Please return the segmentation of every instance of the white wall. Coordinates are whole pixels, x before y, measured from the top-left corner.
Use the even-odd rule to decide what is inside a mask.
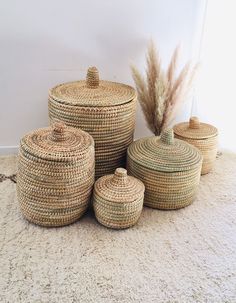
[[[99,68],[101,77],[105,79],[133,84],[129,67],[130,63],[134,63],[140,67],[144,68],[144,57],[148,40],[152,37],[160,49],[164,64],[168,61],[175,46],[181,41],[183,50],[182,57],[184,62],[197,54],[199,46],[199,37],[205,1],[201,0],[78,0],[42,0],[38,1],[28,0],[9,0],[0,2],[0,10],[1,14],[0,23],[0,100],[1,104],[0,119],[0,146],[13,146],[18,145],[19,139],[25,133],[35,128],[44,126],[48,124],[47,111],[47,90],[58,83],[85,78],[87,66],[95,65]],[[136,138],[148,134],[143,117],[139,111],[137,123]],[[190,104],[185,109],[184,118],[189,116]]]
[[[198,115],[204,121],[212,123],[218,127],[220,135],[220,146],[224,148],[236,151],[235,126],[236,98],[235,86],[236,56],[236,35],[235,37],[236,21],[235,15],[236,3],[234,0],[208,0],[208,4],[202,48],[202,66],[197,87],[198,92],[194,109],[194,113]]]

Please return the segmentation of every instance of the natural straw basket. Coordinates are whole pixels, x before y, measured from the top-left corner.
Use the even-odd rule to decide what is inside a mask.
[[[20,149],[18,161],[17,189],[19,204],[24,216],[31,222],[44,226],[61,226],[69,224],[75,221],[81,217],[88,206],[94,181],[95,160],[94,157],[94,142],[91,136],[85,132],[71,127],[67,127],[62,123],[57,123],[51,128],[42,128],[25,135],[20,142]]]
[[[100,179],[96,181],[94,189],[93,204],[96,217],[99,222],[104,225],[111,228],[120,229],[127,228],[134,225],[138,220],[141,214],[143,206],[144,190],[144,186],[142,182],[133,177],[127,175],[127,171],[123,168],[117,168],[114,175],[109,175],[101,177]]]
[[[203,156],[203,161],[201,175],[206,174],[210,172],[213,168],[216,157],[217,151],[218,133],[217,129],[213,126],[205,123],[201,123],[197,117],[191,117],[189,122],[185,122],[177,124],[174,128],[175,137],[179,139],[183,140],[193,145],[198,148],[201,152]]]
[[[128,173],[141,180],[145,186],[145,190],[144,205],[154,208],[163,209],[176,209],[184,207],[190,204],[193,200],[196,194],[199,181],[202,162],[202,157],[199,151],[194,147],[187,143],[177,139],[174,139],[173,130],[168,130],[163,132],[160,138],[158,137],[143,138],[132,143],[128,149],[127,167]]]
[[[98,70],[94,67],[88,69],[86,81],[80,81],[67,83],[56,86],[49,93],[49,116],[51,121],[63,120],[67,125],[80,128],[90,133],[93,137],[95,141],[96,174],[96,178],[106,174],[110,174],[114,172],[115,168],[120,167],[125,167],[126,161],[126,149],[133,140],[133,136],[135,124],[136,96],[135,90],[131,87],[123,84],[99,80]]]

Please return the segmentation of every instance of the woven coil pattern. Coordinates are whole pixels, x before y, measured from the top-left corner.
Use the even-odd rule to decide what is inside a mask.
[[[217,153],[218,137],[218,133],[217,129],[213,126],[205,123],[201,123],[197,117],[191,117],[189,122],[180,123],[174,126],[175,137],[181,140],[183,140],[194,146],[200,150],[203,156],[203,161],[201,173],[203,175],[209,173],[213,169]]]
[[[93,67],[88,69],[86,81],[80,81],[68,83],[57,86],[50,91],[49,96],[49,115],[51,123],[58,120],[64,121],[69,126],[80,128],[88,132],[95,139],[96,179],[104,175],[113,173],[116,167],[125,167],[126,163],[126,151],[128,147],[133,141],[133,136],[135,125],[136,97],[135,90],[131,87],[123,84],[99,80],[99,75],[97,69]]]
[[[98,221],[104,226],[116,229],[120,229],[127,228],[134,225],[138,220],[141,214],[143,206],[144,192],[144,186],[142,182],[133,177],[127,175],[127,171],[123,168],[117,168],[114,174],[110,175],[104,176],[97,180],[94,187],[93,204],[95,215]]]
[[[194,147],[189,144],[177,139],[174,139],[173,130],[166,130],[160,137],[143,138],[132,143],[128,149],[127,169],[129,174],[143,181],[145,188],[145,192],[144,205],[154,208],[163,209],[176,209],[184,207],[192,203],[195,197],[200,178],[200,174],[202,161],[202,157],[199,151]]]
[[[94,151],[94,142],[92,137],[86,132],[70,127],[66,127],[64,123],[56,123],[50,128],[42,128],[32,132],[23,137],[20,143],[20,148],[18,160],[17,191],[20,207],[23,214],[28,220],[36,224],[50,227],[67,225],[79,219],[87,209],[90,199],[94,182],[94,172],[95,168]]]

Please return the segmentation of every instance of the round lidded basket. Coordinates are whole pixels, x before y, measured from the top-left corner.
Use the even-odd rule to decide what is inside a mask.
[[[203,161],[201,175],[209,173],[212,169],[214,165],[217,153],[218,135],[218,130],[212,125],[200,122],[197,117],[191,117],[189,122],[185,122],[175,125],[173,129],[174,129],[175,137],[179,139],[183,140],[193,145],[198,148],[201,152],[203,156]]]
[[[52,127],[42,128],[25,135],[21,140],[18,161],[17,190],[18,199],[22,213],[28,220],[36,224],[49,227],[66,225],[75,221],[81,217],[88,207],[94,182],[95,167],[94,144],[93,138],[87,133],[81,130],[70,127],[66,127],[64,123],[55,123]]]
[[[96,165],[95,172],[96,178],[104,175],[113,173],[116,167],[125,167],[126,163],[126,153],[128,146],[132,143],[135,124],[136,98],[136,93],[134,88],[123,84],[112,82],[99,80],[99,74],[96,67],[90,67],[87,72],[87,77],[85,81],[72,82],[59,85],[50,90],[49,95],[49,116],[51,121],[55,121],[60,120],[64,121],[67,125],[83,129],[89,133],[94,138],[95,144],[95,153]]]
[[[161,137],[152,137],[140,139],[134,142],[129,146],[127,154],[127,169],[129,174],[143,181],[145,189],[144,205],[154,208],[170,210],[184,207],[190,204],[194,200],[199,182],[202,162],[202,157],[200,153],[196,148],[185,142],[174,138],[173,130],[171,129],[162,133]]]
[[[110,175],[104,176],[97,180],[94,187],[93,204],[96,218],[104,226],[116,229],[120,229],[127,228],[134,225],[138,220],[141,214],[143,206],[144,192],[144,184],[140,181],[133,177],[127,175],[127,171],[123,168],[117,168],[114,174]]]

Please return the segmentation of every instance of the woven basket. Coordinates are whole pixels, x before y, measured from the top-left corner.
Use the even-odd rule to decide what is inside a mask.
[[[187,143],[177,139],[174,139],[173,130],[166,130],[161,136],[161,138],[157,137],[143,138],[132,143],[128,149],[128,154],[127,165],[128,173],[141,180],[145,186],[145,190],[144,205],[154,208],[163,209],[176,209],[184,207],[188,205],[194,200],[199,182],[202,162],[202,157],[199,151],[194,147]]]
[[[217,150],[218,137],[218,133],[217,129],[213,126],[205,123],[200,123],[198,117],[191,117],[189,122],[180,123],[174,126],[175,137],[179,139],[183,140],[193,145],[198,148],[201,152],[203,156],[203,161],[201,175],[209,173],[212,169],[216,158]]]
[[[95,150],[96,166],[95,173],[97,178],[104,175],[113,173],[116,167],[125,167],[126,161],[126,150],[130,143],[132,143],[135,124],[136,96],[135,90],[131,87],[123,84],[99,80],[98,70],[94,67],[88,69],[86,81],[80,81],[67,83],[56,86],[49,93],[49,116],[51,121],[55,121],[60,120],[64,121],[67,125],[83,129],[91,134],[95,141]]]
[[[144,190],[144,186],[142,182],[133,177],[127,175],[127,171],[123,168],[117,168],[114,175],[109,175],[101,177],[100,179],[96,181],[94,189],[93,204],[96,217],[99,222],[107,227],[119,229],[127,228],[134,225],[138,220],[141,214],[143,206]]]
[[[62,123],[57,123],[51,128],[42,128],[30,133],[23,137],[20,143],[20,149],[18,161],[17,190],[20,207],[24,216],[31,222],[44,226],[61,226],[69,224],[80,218],[86,210],[89,203],[94,181],[95,160],[94,159],[94,142],[91,136],[85,132],[71,127],[67,127]]]

